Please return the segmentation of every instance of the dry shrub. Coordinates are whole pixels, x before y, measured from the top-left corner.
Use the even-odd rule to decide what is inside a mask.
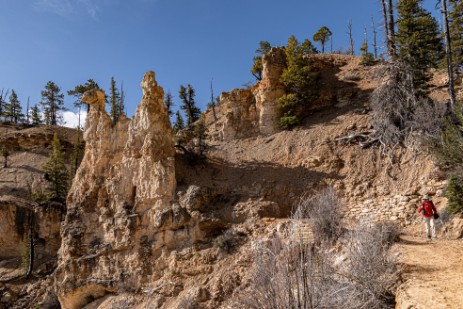
[[[344,292],[345,308],[372,309],[391,308],[395,305],[394,286],[397,280],[397,262],[396,257],[390,255],[389,250],[394,241],[397,240],[399,233],[398,227],[391,223],[372,223],[367,221],[359,223],[356,229],[350,233],[347,246],[349,250],[349,268],[346,274],[347,281],[346,288]]]
[[[219,248],[222,252],[229,253],[231,253],[235,247],[241,243],[245,237],[245,235],[244,234],[232,229],[228,229],[221,235],[215,238],[213,243],[215,247]]]
[[[254,249],[254,261],[255,265],[252,271],[250,286],[229,303],[229,308],[332,308],[336,308],[331,297],[331,286],[335,283],[332,271],[325,262],[325,258],[310,245],[303,244],[295,240],[291,229],[287,229],[281,236],[276,236],[266,242],[259,242]]]
[[[262,241],[254,245],[254,263],[249,284],[245,289],[239,292],[226,304],[225,308],[268,308],[313,309],[317,308],[348,309],[352,308],[365,309],[374,309],[393,308],[394,304],[393,288],[397,278],[395,259],[387,253],[393,241],[398,237],[398,229],[392,224],[383,224],[363,223],[343,238],[345,240],[344,251],[347,257],[344,263],[338,264],[335,269],[333,261],[340,258],[331,250],[322,250],[318,247],[303,242],[298,236],[296,224],[289,225],[266,241]],[[296,217],[292,221],[300,221],[304,219],[310,204],[307,199],[303,199],[306,203],[301,203],[299,208],[295,213]],[[323,196],[312,198],[312,202],[320,199],[327,200],[326,196],[336,197],[331,191]]]
[[[292,219],[297,220],[309,218],[312,226],[316,244],[326,243],[331,244],[337,240],[340,235],[341,231],[340,223],[341,219],[339,212],[340,210],[341,204],[336,192],[332,187],[326,187],[319,192],[312,196],[304,195],[301,199],[297,208],[292,215]]]

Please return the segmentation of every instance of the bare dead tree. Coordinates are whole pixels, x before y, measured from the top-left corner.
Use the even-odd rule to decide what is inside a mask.
[[[7,99],[9,93],[9,89],[6,90],[6,93],[4,89],[3,88],[0,94],[0,118],[3,113],[4,109],[4,104],[7,103],[6,101],[6,97]]]
[[[347,32],[349,39],[349,46],[347,52],[348,53],[352,54],[350,55],[355,55],[354,44],[354,42],[352,32],[352,19],[350,19],[347,26],[348,28],[348,32]]]
[[[377,33],[374,18],[372,15],[372,28],[373,38],[373,42],[374,58],[377,59],[378,57],[377,40]]]
[[[26,115],[26,124],[29,125],[30,113],[30,98],[29,96],[27,100]]]
[[[413,86],[414,78],[413,71],[409,65],[401,61],[397,61],[388,65],[385,72],[387,79],[382,85],[373,92],[371,100],[372,116],[372,122],[375,129],[375,138],[377,138],[383,150],[382,153],[386,154],[400,145],[407,147],[411,147],[415,140],[415,135],[428,136],[438,135],[441,125],[443,114],[433,102],[428,98],[418,96]]]
[[[389,39],[389,30],[388,21],[386,4],[385,0],[381,0],[382,8],[383,19],[385,35],[385,41],[387,48],[388,54],[391,55],[391,51]]]
[[[441,4],[441,11],[443,16],[444,28],[444,34],[446,49],[446,55],[449,85],[448,84],[448,88],[450,99],[450,103],[449,112],[451,113],[453,112],[456,100],[454,82],[453,76],[452,53],[452,47],[450,37],[449,26],[447,6],[447,0],[440,0]]]
[[[393,61],[397,60],[397,56],[395,38],[395,31],[394,27],[395,27],[393,11],[393,5],[392,0],[388,0],[388,12],[389,32],[389,39],[391,52],[390,54],[391,58]]]

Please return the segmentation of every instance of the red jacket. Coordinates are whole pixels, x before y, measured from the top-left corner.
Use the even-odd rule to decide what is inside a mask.
[[[423,211],[423,217],[432,217],[434,213],[437,213],[437,210],[431,200],[426,200],[422,202],[419,207],[418,210],[419,213]]]

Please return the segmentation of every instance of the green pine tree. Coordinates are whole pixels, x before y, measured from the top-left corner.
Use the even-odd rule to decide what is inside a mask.
[[[183,105],[182,103],[181,110],[182,108],[185,112],[187,117],[187,126],[188,128],[192,128],[193,124],[199,119],[201,112],[199,108],[197,107],[194,99],[195,95],[195,91],[193,87],[189,84],[188,84],[186,89],[183,85],[180,86],[179,97],[182,101]]]
[[[413,72],[414,82],[413,83],[418,95],[426,94],[427,83],[430,79],[428,69],[436,67],[442,56],[442,44],[438,24],[434,17],[426,10],[422,6],[422,0],[402,0],[397,3],[398,20],[397,20],[398,30],[396,36],[396,41],[398,45],[398,58],[409,64]]]
[[[269,42],[267,41],[260,41],[259,43],[260,47],[256,50],[256,55],[253,59],[253,65],[251,69],[252,74],[257,80],[261,80],[262,78],[263,63],[262,60],[263,55],[271,50],[271,46]]]
[[[13,89],[9,99],[10,102],[6,102],[4,105],[3,110],[3,115],[6,119],[10,118],[9,119],[11,122],[18,123],[24,116],[20,102],[16,93]]]
[[[459,67],[463,66],[463,0],[449,0],[450,7],[449,14],[450,23],[449,28],[450,36],[452,47],[452,61],[454,67]]]
[[[184,121],[179,111],[177,111],[175,115],[176,115],[176,119],[173,127],[173,131],[176,133],[181,130],[184,129],[185,125],[184,126]]]
[[[68,189],[69,183],[69,175],[65,163],[64,153],[62,151],[60,141],[57,133],[55,133],[53,139],[52,144],[53,150],[48,161],[46,163],[43,168],[47,175],[47,179],[51,182],[51,191],[49,196],[50,198],[61,202],[65,201]]]
[[[173,98],[171,93],[172,92],[168,91],[165,97],[164,101],[164,105],[169,117],[173,115],[172,106],[174,106]]]
[[[463,181],[457,177],[454,176],[449,180],[447,190],[446,188],[445,196],[448,200],[448,202],[447,211],[454,214],[463,212]]]
[[[59,116],[58,112],[64,109],[63,104],[64,106],[64,95],[60,92],[61,90],[54,82],[50,81],[45,85],[45,90],[41,92],[41,105],[43,106],[45,113],[44,113],[46,121],[45,121],[47,125],[57,125],[59,120]]]
[[[365,39],[360,49],[361,53],[361,64],[364,65],[371,65],[374,63],[374,59],[373,54],[368,51],[368,43],[366,39]]]
[[[316,52],[315,48],[310,48],[309,42],[299,43],[294,35],[289,38],[285,51],[286,55],[287,67],[284,71],[280,79],[284,85],[286,94],[279,99],[279,102],[282,115],[279,120],[279,127],[282,129],[291,129],[300,124],[304,113],[304,106],[312,103],[318,96],[317,80],[310,76],[311,70],[308,60],[304,56],[307,52],[312,53]]]
[[[110,95],[109,99],[110,109],[110,116],[114,124],[117,123],[118,120],[121,114],[121,110],[120,106],[121,96],[117,87],[116,84],[114,77],[111,78]]]
[[[40,110],[38,106],[39,105],[35,105],[31,108],[30,115],[31,113],[32,124],[35,125],[39,125],[42,123],[42,119],[40,114]]]
[[[92,79],[88,79],[86,83],[84,84],[77,85],[73,90],[68,90],[67,93],[69,96],[73,96],[77,99],[74,101],[74,105],[77,109],[78,107],[79,112],[81,111],[82,103],[81,99],[83,94],[87,91],[93,89],[100,89],[99,85]],[[86,106],[89,108],[89,105]]]
[[[324,26],[323,26],[314,34],[313,39],[316,42],[320,42],[322,50],[322,53],[325,53],[325,43],[331,38],[332,34],[332,33],[328,27]]]

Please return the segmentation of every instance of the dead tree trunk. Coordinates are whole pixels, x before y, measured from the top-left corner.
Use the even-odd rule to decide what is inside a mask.
[[[453,76],[452,52],[452,50],[449,29],[448,15],[447,6],[447,0],[441,0],[441,9],[443,17],[444,25],[446,49],[447,66],[448,72],[448,77],[449,83],[448,88],[450,99],[450,113],[453,113],[454,108],[456,99],[455,92]]]
[[[385,42],[387,47],[387,51],[390,57],[391,53],[390,42],[389,38],[388,21],[387,15],[386,4],[385,0],[381,0],[382,7],[382,11],[384,23],[385,38]]]
[[[350,55],[355,55],[354,44],[352,33],[352,20],[350,19],[348,23],[348,31],[347,33],[349,37],[349,44],[348,53],[352,54]]]
[[[377,34],[375,24],[374,18],[372,15],[372,28],[373,38],[373,42],[374,58],[376,59],[378,58],[377,49]]]
[[[393,12],[393,7],[392,0],[388,0],[388,12],[389,32],[389,37],[390,43],[391,53],[390,55],[392,60],[397,60],[396,46],[395,41],[394,19]]]

